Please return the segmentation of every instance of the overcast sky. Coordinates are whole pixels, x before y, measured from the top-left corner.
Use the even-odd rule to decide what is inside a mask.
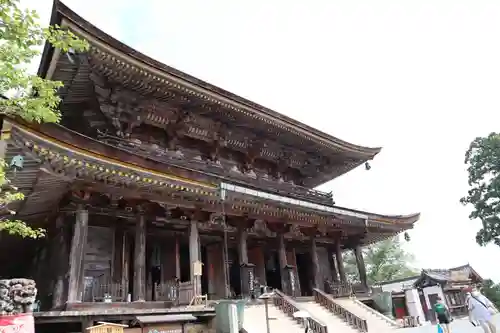
[[[460,206],[459,199],[467,192],[467,176],[463,162],[466,149],[473,138],[500,130],[500,19],[500,1],[464,0],[363,1],[347,0],[239,0],[65,0],[67,5],[96,26],[136,49],[162,62],[285,114],[347,141],[373,147],[382,146],[383,150],[373,162],[371,171],[359,168],[320,188],[332,192],[338,205],[386,214],[405,214],[421,212],[421,219],[410,233],[411,241],[407,247],[416,255],[419,268],[446,268],[470,263],[483,277],[500,281],[500,268],[494,264],[500,254],[500,248],[493,245],[481,249],[474,241],[479,224],[468,220],[470,208]],[[23,0],[22,3],[38,11],[44,24],[48,24],[52,0]]]

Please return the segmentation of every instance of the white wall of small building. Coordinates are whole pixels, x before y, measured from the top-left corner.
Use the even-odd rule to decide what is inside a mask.
[[[411,286],[417,281],[417,277],[413,279],[402,281],[384,284],[380,286],[384,292],[391,292],[398,293],[402,292],[410,286]]]

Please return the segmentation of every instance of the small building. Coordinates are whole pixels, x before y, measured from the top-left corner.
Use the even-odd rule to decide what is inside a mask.
[[[421,321],[435,321],[435,316],[432,310],[433,306],[436,302],[438,297],[441,297],[447,304],[453,316],[461,316],[466,314],[465,295],[463,289],[467,287],[475,287],[481,285],[483,280],[481,276],[468,264],[448,269],[423,269],[420,275],[397,280],[384,282],[379,284],[383,292],[392,292],[393,306],[393,311],[396,318],[401,319],[407,316],[418,317]]]
[[[128,325],[104,322],[98,322],[98,324],[87,328],[85,329],[90,333],[124,333],[124,328],[128,327]]]

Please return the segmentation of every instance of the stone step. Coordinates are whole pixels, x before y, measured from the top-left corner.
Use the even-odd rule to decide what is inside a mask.
[[[338,317],[319,304],[314,302],[305,302],[300,304],[301,307],[317,320],[326,325],[329,333],[357,333],[359,332],[347,324],[344,320]]]
[[[299,333],[303,332],[303,327],[293,319],[287,316],[275,306],[270,304],[268,308],[269,314],[270,331],[273,332]],[[244,322],[243,326],[248,333],[261,333],[266,332],[266,326],[265,305],[253,305],[245,307],[244,314]]]

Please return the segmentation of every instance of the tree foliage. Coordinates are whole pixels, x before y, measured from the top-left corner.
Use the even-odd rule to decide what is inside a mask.
[[[38,23],[39,17],[35,11],[21,8],[18,0],[0,0],[0,94],[10,98],[0,98],[0,114],[21,118],[29,122],[59,122],[58,106],[60,101],[56,91],[63,86],[62,82],[43,79],[29,72],[27,65],[33,61],[39,55],[43,44],[47,41],[64,53],[71,50],[80,51],[87,49],[88,44],[69,31],[56,26],[44,28]],[[24,195],[11,185],[6,172],[7,164],[2,160],[0,164],[0,211],[3,217],[0,218],[0,230],[15,235],[35,238],[43,236],[43,230],[33,229],[21,221],[8,217],[16,214],[7,208],[11,202],[24,199]]]
[[[472,204],[473,210],[468,217],[471,219],[479,219],[482,223],[482,227],[478,232],[476,236],[477,243],[481,245],[485,245],[492,242],[500,246],[500,219],[499,215],[500,211],[500,134],[496,133],[492,133],[485,137],[479,137],[472,141],[465,155],[465,162],[468,166],[468,183],[470,188],[467,195],[460,200],[463,205]]]
[[[488,279],[487,279],[483,281],[483,285],[481,291],[481,293],[489,299],[495,306],[498,310],[500,307],[500,284],[495,284],[492,280]]]
[[[388,281],[417,275],[418,271],[411,267],[414,258],[412,254],[407,252],[403,247],[399,237],[393,237],[367,247],[363,249],[363,255],[367,272],[367,279],[370,284],[376,284],[377,282]],[[344,253],[344,260],[347,277],[351,282],[359,282],[359,276],[355,257],[352,251]]]

